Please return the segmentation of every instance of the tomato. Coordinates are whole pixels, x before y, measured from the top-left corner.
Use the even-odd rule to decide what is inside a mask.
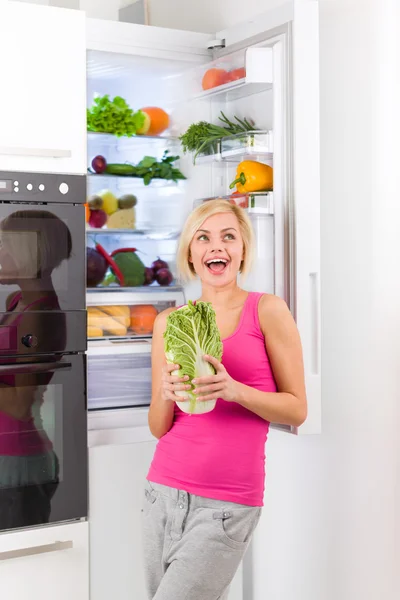
[[[213,89],[211,88],[217,87],[226,83],[226,78],[227,72],[223,69],[212,68],[207,70],[204,75],[202,81],[202,86],[203,90]]]
[[[246,76],[246,70],[243,66],[242,68],[238,68],[233,70],[228,73],[228,80],[229,82],[234,81],[245,78]]]

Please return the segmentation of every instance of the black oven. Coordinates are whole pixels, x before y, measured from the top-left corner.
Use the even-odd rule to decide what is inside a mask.
[[[86,177],[82,176],[30,173],[4,173],[0,174],[0,530],[18,528],[87,517],[87,416],[86,383],[85,226]]]

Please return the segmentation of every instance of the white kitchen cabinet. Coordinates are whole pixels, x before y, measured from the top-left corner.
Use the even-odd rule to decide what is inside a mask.
[[[143,572],[141,526],[141,512],[144,484],[148,469],[155,449],[156,441],[152,441],[149,432],[147,437],[151,441],[134,441],[134,431],[129,429],[130,433],[121,428],[121,442],[114,438],[115,432],[111,432],[107,441],[107,431],[104,436],[98,437],[96,442],[105,445],[97,445],[89,449],[89,477],[90,565],[91,600],[108,600],[113,597],[122,600],[145,600],[146,596]],[[124,433],[131,437],[131,444],[124,440]],[[92,432],[95,436],[101,432]]]
[[[0,53],[2,57],[0,108],[0,163],[2,171],[53,172],[82,174],[86,172],[86,60],[85,17],[84,12],[10,1],[0,3]]]
[[[87,521],[55,526],[49,526],[21,531],[0,534],[0,597],[12,600],[54,600],[55,596],[59,600],[89,600],[89,571],[88,558],[89,546]]]

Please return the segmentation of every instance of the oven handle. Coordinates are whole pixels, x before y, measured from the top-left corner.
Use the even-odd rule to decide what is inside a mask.
[[[73,543],[71,539],[66,541],[57,541],[52,543],[41,545],[0,552],[0,560],[7,560],[31,556],[59,551],[73,549]]]
[[[24,363],[8,365],[0,365],[0,375],[33,374],[46,373],[61,369],[68,369],[72,367],[71,363],[59,363],[48,362],[44,363]]]

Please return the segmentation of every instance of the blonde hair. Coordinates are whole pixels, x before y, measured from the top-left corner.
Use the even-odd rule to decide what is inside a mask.
[[[200,205],[191,212],[184,225],[179,241],[177,253],[177,265],[178,273],[182,281],[188,281],[196,278],[196,273],[192,264],[189,260],[190,252],[190,245],[196,232],[201,226],[205,220],[214,215],[224,213],[231,213],[235,215],[238,221],[240,233],[243,241],[243,259],[240,268],[240,273],[245,276],[249,273],[253,261],[254,245],[254,235],[251,222],[245,210],[234,204],[232,204],[228,201],[217,197],[215,200],[208,201]]]

